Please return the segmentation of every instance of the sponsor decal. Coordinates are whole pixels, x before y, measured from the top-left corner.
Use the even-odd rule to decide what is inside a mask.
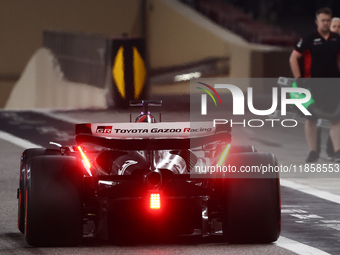
[[[301,38],[300,40],[297,44],[297,47],[300,48],[303,42],[303,40]]]
[[[182,132],[182,129],[178,128],[180,129],[165,129],[153,128],[152,130],[151,128],[151,133],[175,133]]]
[[[206,128],[202,127],[196,128],[159,128],[155,127],[157,128],[147,129],[113,129],[113,132],[111,133],[118,133],[122,134],[124,133],[128,134],[141,133],[178,133],[185,132],[183,133],[192,132],[211,132],[212,130],[212,128]],[[97,133],[104,133],[102,132],[98,132],[97,130]]]
[[[98,126],[96,130],[96,133],[111,133],[112,131],[112,126]]]
[[[205,128],[199,127],[201,128],[184,128],[183,132],[211,132],[212,128]]]
[[[314,38],[314,43],[312,44],[317,45],[321,45],[322,43],[321,38],[316,38],[315,40]]]
[[[148,129],[114,129],[114,133],[148,133]]]

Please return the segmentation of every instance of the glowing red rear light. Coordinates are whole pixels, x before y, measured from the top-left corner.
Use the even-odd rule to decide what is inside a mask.
[[[161,203],[160,194],[158,193],[151,193],[150,196],[150,209],[160,209],[161,207]]]
[[[91,165],[88,159],[82,149],[81,146],[78,146],[78,149],[84,161],[84,162],[89,169],[91,168]]]
[[[89,175],[90,176],[92,176],[91,169],[90,171],[91,165],[89,159],[88,159],[83,150],[80,145],[79,147],[78,145],[78,149],[81,155],[83,160],[83,164],[85,169]]]

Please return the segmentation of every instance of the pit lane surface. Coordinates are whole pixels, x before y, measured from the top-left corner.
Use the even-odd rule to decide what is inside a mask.
[[[219,238],[212,238],[204,240],[199,240],[195,238],[183,238],[178,240],[141,243],[136,243],[132,245],[120,244],[109,244],[104,242],[85,240],[81,246],[76,248],[32,248],[25,243],[23,235],[18,231],[16,226],[17,208],[16,191],[18,184],[20,154],[24,148],[0,139],[1,168],[0,191],[1,199],[0,216],[0,254],[29,254],[33,253],[46,254],[91,254],[96,253],[100,254],[113,253],[131,253],[148,254],[153,253],[176,254],[180,253],[191,254],[195,253],[204,254],[295,254],[274,244],[262,245],[231,245],[220,242]],[[289,247],[299,254],[340,254],[340,205],[289,188],[281,187],[282,205],[282,236],[291,240],[308,245],[306,247],[287,242],[285,247]],[[126,112],[121,112],[115,115],[114,121],[111,120],[113,113],[109,111],[103,112],[90,111],[53,113],[53,116],[45,113],[29,112],[0,112],[0,130],[7,132],[41,146],[47,146],[50,141],[66,144],[73,141],[74,125],[69,121],[116,122],[128,122],[129,118]],[[234,140],[249,140],[261,151],[267,151],[274,152],[280,158],[278,154],[284,147],[279,139],[285,139],[284,134],[276,141],[275,136],[268,131],[265,136],[256,135],[256,139],[249,130],[233,130]],[[162,117],[163,121],[188,121],[188,115],[175,113],[164,113]],[[301,131],[292,134],[298,142],[301,138]],[[281,239],[278,244],[285,245],[286,239]],[[284,155],[282,161],[288,160],[289,155]],[[308,247],[313,247],[319,250],[313,250]]]

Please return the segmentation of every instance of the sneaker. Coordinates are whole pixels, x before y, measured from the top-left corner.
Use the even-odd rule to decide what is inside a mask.
[[[333,158],[335,162],[340,162],[340,150],[339,150],[334,153],[334,157]]]
[[[306,160],[306,162],[315,162],[317,161],[319,157],[319,153],[318,153],[315,151],[310,151],[310,152]],[[340,160],[340,149],[339,151],[339,162]]]

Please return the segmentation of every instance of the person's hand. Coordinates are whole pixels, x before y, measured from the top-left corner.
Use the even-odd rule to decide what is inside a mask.
[[[308,78],[297,77],[299,78],[295,78],[296,87],[305,88],[305,89],[309,89],[308,80]]]

